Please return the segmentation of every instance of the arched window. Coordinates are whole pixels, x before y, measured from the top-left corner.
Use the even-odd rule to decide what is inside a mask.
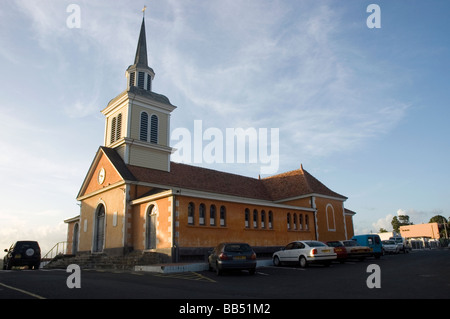
[[[266,226],[266,215],[265,210],[262,210],[261,213],[261,228],[265,228]]]
[[[147,91],[151,91],[151,77],[148,73],[147,76]]]
[[[140,89],[144,89],[144,87],[145,73],[143,72],[138,72],[138,86]]]
[[[156,249],[156,219],[157,215],[156,212],[155,205],[151,205],[147,210],[146,217],[146,232],[145,245],[145,249]]]
[[[111,127],[110,142],[111,144],[115,142],[116,130],[116,122],[117,120],[115,116],[112,120]]]
[[[205,225],[205,215],[206,211],[205,204],[201,203],[203,204],[200,204],[199,209],[199,225]]]
[[[289,213],[287,213],[287,229],[290,230],[291,228],[291,214]]]
[[[226,225],[226,210],[225,206],[221,206],[220,209],[220,226],[225,227]]]
[[[94,237],[93,250],[93,252],[101,252],[103,251],[105,236],[105,208],[103,204],[100,204],[97,208],[95,215]]]
[[[158,142],[158,118],[156,115],[152,115],[151,118],[151,125],[150,138],[150,142],[153,143],[157,144]]]
[[[73,237],[72,246],[72,254],[76,254],[78,252],[79,234],[79,223],[75,223],[73,230],[73,234],[72,239]]]
[[[116,136],[116,141],[120,139],[121,138],[122,122],[122,114],[120,114],[122,113],[118,114],[117,119]]]
[[[300,214],[299,217],[299,229],[302,230],[303,228],[303,214]]]
[[[297,215],[295,212],[293,215],[293,229],[296,230],[297,230]]]
[[[269,211],[268,216],[268,225],[269,229],[273,229],[273,212],[271,211]]]
[[[215,205],[211,205],[210,208],[210,226],[215,226],[216,224],[216,207]]]
[[[305,215],[305,230],[308,230],[309,228],[309,216],[307,215]]]
[[[188,224],[190,225],[194,225],[195,212],[195,208],[194,203],[190,202],[188,206]]]
[[[148,141],[148,113],[146,112],[141,112],[140,119],[140,140],[143,141]]]
[[[327,226],[329,231],[334,231],[336,230],[335,221],[334,209],[332,205],[331,204],[327,204],[326,208]]]
[[[250,215],[250,211],[247,207],[245,210],[245,228],[249,228],[249,221]]]
[[[258,228],[258,211],[255,209],[254,208],[253,215],[253,228]]]

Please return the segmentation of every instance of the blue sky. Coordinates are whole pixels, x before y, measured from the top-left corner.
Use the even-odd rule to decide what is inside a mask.
[[[149,63],[156,73],[153,90],[168,97],[178,108],[172,113],[171,128],[193,128],[194,120],[201,120],[205,128],[279,128],[279,173],[303,167],[333,190],[348,197],[345,207],[358,212],[354,219],[356,233],[376,231],[381,227],[390,229],[390,221],[398,212],[408,214],[416,225],[437,214],[450,216],[449,158],[450,40],[448,36],[450,2],[443,0],[417,1],[301,0],[225,0],[107,1],[17,0],[4,2],[0,9],[0,112],[1,116],[0,159],[0,246],[5,248],[17,239],[38,238],[45,251],[58,241],[65,241],[66,227],[63,220],[77,215],[80,211],[75,198],[98,147],[103,144],[104,118],[100,112],[110,100],[126,88],[125,69],[133,63],[142,15],[141,10],[145,4]],[[255,177],[259,175],[260,164],[202,164],[211,168]],[[367,28],[367,8],[373,2],[381,8],[381,29]],[[68,28],[66,21],[71,13],[65,11],[72,2],[80,7],[80,28]]]

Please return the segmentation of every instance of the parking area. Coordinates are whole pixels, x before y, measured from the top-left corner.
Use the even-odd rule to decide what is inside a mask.
[[[103,298],[108,299],[224,299],[232,300],[241,299],[292,299],[393,298],[407,298],[436,299],[447,298],[450,290],[450,250],[426,250],[404,254],[383,256],[379,259],[369,258],[363,261],[347,261],[343,263],[334,262],[327,267],[319,264],[305,268],[295,265],[276,267],[269,264],[257,268],[255,275],[250,275],[248,271],[239,271],[225,272],[219,276],[214,272],[206,270],[175,273],[161,273],[140,271],[82,270],[80,277],[80,288],[68,288],[67,281],[70,274],[63,270],[0,270],[0,298],[29,298],[34,299],[38,296],[49,299]],[[368,271],[371,264],[379,266],[380,288],[372,288],[367,284],[373,273]]]

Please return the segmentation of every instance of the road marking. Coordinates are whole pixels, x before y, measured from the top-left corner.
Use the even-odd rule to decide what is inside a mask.
[[[38,299],[46,299],[46,298],[41,296],[24,290],[10,286],[6,285],[7,284],[0,283],[0,286],[2,286],[6,288],[20,292],[28,295]]]
[[[183,279],[187,280],[204,281],[211,282],[215,283],[216,281],[212,279],[198,273],[194,272],[185,272],[181,273],[172,273],[165,274],[155,273],[151,274],[158,277],[170,278]]]
[[[307,269],[303,268],[288,267],[284,266],[265,266],[265,268],[269,268],[282,269],[288,269],[295,270],[304,271]]]

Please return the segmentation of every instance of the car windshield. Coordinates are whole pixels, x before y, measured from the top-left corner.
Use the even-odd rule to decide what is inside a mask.
[[[334,241],[332,242],[327,242],[327,245],[333,247],[343,247],[343,244],[338,241]]]
[[[319,247],[326,246],[326,245],[320,242],[316,241],[309,241],[305,243],[310,247]]]
[[[229,244],[225,245],[224,251],[227,252],[247,252],[251,251],[251,247],[247,244],[242,244],[236,243],[238,244]]]
[[[349,247],[354,246],[358,246],[358,243],[356,241],[350,240],[351,241],[346,241],[344,242],[344,246]]]
[[[386,240],[382,242],[384,245],[395,245],[395,242],[394,241]]]

